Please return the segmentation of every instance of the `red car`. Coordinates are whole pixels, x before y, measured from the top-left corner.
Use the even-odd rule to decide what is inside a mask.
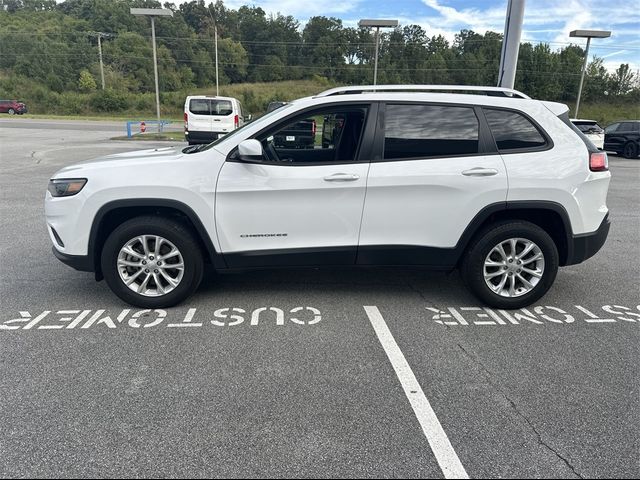
[[[27,112],[27,108],[25,103],[15,100],[0,100],[0,113],[7,113],[11,115],[16,114],[23,114]]]

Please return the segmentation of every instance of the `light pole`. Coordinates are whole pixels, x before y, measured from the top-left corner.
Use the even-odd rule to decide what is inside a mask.
[[[154,68],[156,103],[157,110],[158,132],[161,132],[160,113],[159,88],[156,47],[155,32],[155,17],[160,16],[173,16],[173,11],[166,9],[138,8],[130,8],[130,14],[138,16],[146,16],[151,19],[152,35],[153,50]]]
[[[507,88],[513,89],[514,87],[520,43],[525,5],[525,0],[509,0],[506,14],[504,34],[503,38],[497,86]]]
[[[578,118],[578,115],[585,72],[588,60],[588,56],[591,38],[607,38],[611,36],[611,31],[591,30],[575,30],[570,32],[570,37],[587,38],[587,42],[585,52],[585,56],[582,69],[575,112],[575,118]]]
[[[358,22],[359,27],[376,27],[375,44],[375,55],[374,72],[374,76],[373,85],[377,85],[377,71],[378,61],[379,39],[379,34],[380,28],[393,28],[397,27],[399,23],[398,20],[389,20],[367,19],[363,19]]]
[[[215,47],[215,61],[216,83],[216,96],[219,96],[219,86],[218,63],[218,45],[217,22],[213,17],[210,10],[208,10],[211,19],[214,24],[214,31],[215,41],[214,39]]]

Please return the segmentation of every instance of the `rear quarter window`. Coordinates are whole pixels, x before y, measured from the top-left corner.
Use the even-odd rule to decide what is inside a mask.
[[[640,129],[640,122],[623,122],[619,127],[616,132],[625,133],[634,132],[638,132]]]
[[[492,133],[497,147],[500,152],[512,152],[526,150],[545,148],[548,144],[547,140],[540,131],[530,120],[520,113],[512,111],[488,108],[484,108],[483,110]]]

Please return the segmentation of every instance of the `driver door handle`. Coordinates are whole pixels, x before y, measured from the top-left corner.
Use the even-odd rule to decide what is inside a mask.
[[[490,168],[477,167],[468,170],[462,171],[462,175],[469,176],[482,176],[480,177],[488,176],[492,176],[498,174],[498,170]]]
[[[359,179],[360,177],[359,175],[355,174],[340,173],[336,173],[329,176],[324,177],[324,181],[331,182],[340,182],[355,181]]]

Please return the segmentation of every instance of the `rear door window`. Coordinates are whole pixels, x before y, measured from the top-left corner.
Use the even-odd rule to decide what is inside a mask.
[[[497,146],[499,152],[511,152],[519,150],[539,149],[547,146],[547,140],[533,123],[522,114],[512,111],[487,108],[483,108],[484,112]]]
[[[225,116],[230,115],[233,111],[232,101],[228,100],[202,99],[192,99],[190,102],[189,109],[191,113],[199,115]]]
[[[190,102],[189,109],[191,113],[199,115],[210,115],[210,107],[209,100],[205,99],[192,99]]]
[[[211,107],[212,115],[217,116],[225,116],[229,115],[233,112],[233,108],[231,100],[211,100]]]
[[[387,104],[385,114],[384,159],[403,159],[441,157],[478,154],[479,148],[479,123],[472,107],[405,104]]]

